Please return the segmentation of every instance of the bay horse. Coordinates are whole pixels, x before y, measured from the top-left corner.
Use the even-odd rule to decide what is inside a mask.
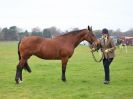
[[[66,81],[66,77],[65,75],[67,63],[69,58],[73,55],[74,51],[75,48],[79,45],[81,41],[85,40],[89,42],[90,44],[95,43],[93,44],[98,45],[98,41],[94,35],[91,27],[88,26],[88,29],[84,29],[70,32],[66,34],[61,35],[54,38],[49,39],[47,38],[37,36],[33,36],[25,37],[18,43],[18,50],[19,62],[16,68],[16,75],[15,80],[17,85],[18,84],[22,81],[22,70],[24,69],[28,71],[30,74],[31,70],[28,64],[28,59],[33,55],[34,55],[42,59],[51,60],[61,60],[62,62],[62,81]]]

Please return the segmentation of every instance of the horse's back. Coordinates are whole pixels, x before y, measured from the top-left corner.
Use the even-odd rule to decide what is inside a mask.
[[[65,42],[65,40],[63,43],[62,39],[57,38],[53,39],[51,39],[35,36],[29,36],[31,37],[26,37],[21,40],[20,46],[19,50],[21,51],[21,55],[24,57],[27,56],[25,57],[29,57],[33,55],[34,55],[40,58],[45,59],[61,59],[63,57],[71,57],[73,53],[73,48],[70,44]]]
[[[59,41],[55,39],[50,39],[37,36],[29,36],[31,37],[26,37],[21,40],[20,48],[19,48],[21,52],[22,56],[25,56],[23,57],[27,56],[30,57],[28,56],[34,55],[44,59],[55,59],[59,58],[59,53],[61,46],[59,43]]]
[[[44,38],[43,37],[35,36],[30,36],[28,37],[24,37],[21,41],[22,44],[23,42],[26,43],[24,42],[31,43],[40,43]]]

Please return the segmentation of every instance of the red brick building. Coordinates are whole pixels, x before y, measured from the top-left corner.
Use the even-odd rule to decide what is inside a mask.
[[[125,36],[120,38],[122,39],[122,42],[123,46],[124,44],[129,45],[133,45],[133,37],[129,37]]]

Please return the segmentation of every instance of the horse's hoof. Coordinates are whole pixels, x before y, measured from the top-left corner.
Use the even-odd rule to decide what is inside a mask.
[[[19,82],[20,81],[16,80],[16,84],[19,84]]]
[[[66,82],[66,79],[62,79],[63,82]]]
[[[17,85],[18,83],[19,85],[19,80],[17,79],[15,79]]]
[[[23,80],[22,82],[20,79],[19,84],[23,82]]]
[[[19,80],[21,79],[16,79],[16,84],[19,84],[23,82],[24,81]]]

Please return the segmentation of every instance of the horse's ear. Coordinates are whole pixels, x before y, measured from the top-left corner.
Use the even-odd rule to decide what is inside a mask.
[[[92,25],[91,27],[91,32],[92,30]]]
[[[89,32],[91,30],[89,25],[88,28]]]

